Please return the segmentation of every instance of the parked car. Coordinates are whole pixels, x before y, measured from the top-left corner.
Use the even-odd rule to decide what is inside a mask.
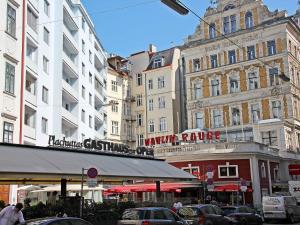
[[[26,221],[26,225],[91,225],[90,223],[86,221],[79,218],[67,217],[62,218],[60,217],[56,217],[54,218],[50,218],[38,219]]]
[[[263,213],[265,221],[271,220],[273,219],[280,220],[278,219],[287,220],[292,224],[300,220],[300,208],[297,204],[297,201],[295,197],[289,196],[264,196],[262,200],[263,209]]]
[[[120,225],[188,225],[186,221],[181,218],[175,213],[169,209],[165,208],[157,207],[147,207],[145,208],[137,208],[129,209],[125,210],[122,216],[122,219],[117,223]]]
[[[226,217],[223,212],[222,209],[217,206],[208,204],[199,204],[201,205],[196,205],[184,206],[177,210],[178,215],[180,216],[188,222],[188,224],[193,225],[237,225],[238,221],[234,218]]]
[[[227,206],[221,208],[226,216],[233,218],[238,221],[240,225],[262,225],[263,223],[263,219],[260,215],[255,212],[255,210],[250,208],[246,206]]]

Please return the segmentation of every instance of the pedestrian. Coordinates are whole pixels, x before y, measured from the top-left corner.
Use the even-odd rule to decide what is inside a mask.
[[[22,211],[20,210],[23,208],[23,204],[22,203],[18,203],[14,206],[8,206],[1,210],[0,215],[0,225],[13,225],[17,222],[20,224],[25,224],[25,222]]]

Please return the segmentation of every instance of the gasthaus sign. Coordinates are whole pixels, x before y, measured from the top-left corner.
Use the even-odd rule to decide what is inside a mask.
[[[104,152],[109,153],[113,153],[129,155],[134,155],[147,156],[154,157],[154,153],[153,149],[145,147],[139,147],[135,149],[130,149],[129,146],[122,144],[115,143],[111,142],[88,139],[83,140],[83,142],[71,141],[67,140],[65,137],[62,139],[56,139],[55,135],[49,135],[49,138],[48,143],[49,147],[56,147],[70,149],[82,149],[94,151]]]

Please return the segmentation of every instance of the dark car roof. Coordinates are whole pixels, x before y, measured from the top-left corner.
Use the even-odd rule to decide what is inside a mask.
[[[207,206],[214,206],[210,204],[197,204],[193,205],[187,205],[182,207],[190,207],[201,208]]]
[[[26,223],[27,225],[31,225],[46,224],[44,225],[51,223],[49,222],[58,221],[65,220],[74,219],[81,220],[80,218],[72,217],[50,217],[48,218],[42,218],[30,220],[26,221]]]
[[[169,208],[161,207],[142,207],[140,208],[132,208],[129,210],[162,210],[163,209],[164,210]]]

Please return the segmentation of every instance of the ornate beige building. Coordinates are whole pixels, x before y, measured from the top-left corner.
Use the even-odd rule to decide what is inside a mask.
[[[218,2],[216,8],[208,8],[201,22],[197,27],[195,33],[188,37],[182,49],[182,58],[184,59],[187,90],[187,103],[188,125],[190,129],[196,128],[214,130],[221,130],[223,141],[255,141],[276,147],[283,151],[300,152],[300,24],[297,15],[290,17],[283,11],[277,11],[272,12],[264,5],[262,0],[223,0]]]

